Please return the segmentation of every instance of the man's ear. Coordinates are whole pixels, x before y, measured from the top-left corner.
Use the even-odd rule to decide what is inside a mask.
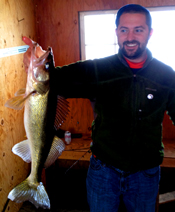
[[[149,39],[150,39],[153,33],[153,29],[151,28],[149,35]]]
[[[118,34],[117,29],[116,27],[115,31],[116,37]]]

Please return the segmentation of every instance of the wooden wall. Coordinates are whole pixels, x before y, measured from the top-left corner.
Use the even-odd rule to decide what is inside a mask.
[[[25,135],[23,120],[23,110],[17,111],[10,109],[6,108],[4,105],[7,100],[14,95],[17,90],[25,86],[26,82],[26,74],[23,67],[23,53],[18,55],[10,56],[8,57],[0,58],[0,127],[0,211],[2,211],[7,200],[7,197],[10,190],[24,179],[25,179],[29,171],[29,165],[22,161],[19,157],[14,155],[11,151],[12,147],[17,143],[23,140]],[[25,45],[22,40],[22,35],[28,36],[36,40],[35,18],[34,5],[32,0],[0,0],[0,49],[19,46]],[[17,212],[21,205],[10,201],[5,211],[13,212]]]
[[[134,3],[140,4],[146,7],[167,6],[175,5],[175,0],[111,0],[50,0],[52,1],[44,0],[36,0],[37,36],[37,41],[45,48],[50,45],[53,49],[55,60],[56,65],[60,66],[74,62],[80,60],[79,32],[79,25],[78,12],[82,11],[103,10],[118,9],[125,4]],[[89,133],[89,128],[93,119],[93,116],[91,106],[88,100],[80,99],[70,99],[71,110],[67,120],[63,128],[72,132]],[[174,128],[173,127],[170,120],[166,116],[164,127],[164,138],[168,139],[171,138],[175,138]]]
[[[131,3],[137,3],[147,7],[173,5],[175,5],[175,0],[88,0],[16,0],[0,0],[0,49],[17,46],[24,45],[21,39],[23,35],[30,37],[41,45],[44,49],[50,46],[53,48],[55,59],[55,63],[60,66],[74,62],[80,59],[79,34],[79,29],[78,12],[81,11],[100,10],[117,9],[126,4]],[[26,82],[26,74],[24,71],[22,60],[24,55],[18,55],[2,58],[0,58],[0,100],[1,98],[0,107],[0,210],[1,212],[6,202],[8,193],[11,189],[25,178],[29,170],[29,166],[11,152],[13,145],[24,139],[25,134],[23,122],[23,111],[15,111],[4,107],[5,102],[20,88],[24,87]],[[69,99],[71,108],[70,113],[63,129],[69,130],[73,133],[90,133],[89,128],[93,119],[93,114],[89,100],[79,99]],[[175,137],[171,123],[171,122],[166,116],[165,120],[164,137],[170,139]],[[20,205],[10,201],[6,210],[6,211],[17,212]]]

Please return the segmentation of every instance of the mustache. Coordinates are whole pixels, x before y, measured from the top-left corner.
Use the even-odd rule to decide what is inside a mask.
[[[123,42],[123,45],[132,44],[136,44],[140,45],[140,44],[137,40],[133,40],[131,41],[127,41]]]

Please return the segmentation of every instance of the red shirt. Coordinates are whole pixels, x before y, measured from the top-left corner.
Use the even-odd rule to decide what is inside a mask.
[[[128,64],[130,68],[134,69],[138,69],[142,68],[147,58],[147,55],[146,57],[142,62],[136,63],[129,61],[126,57],[125,59]]]

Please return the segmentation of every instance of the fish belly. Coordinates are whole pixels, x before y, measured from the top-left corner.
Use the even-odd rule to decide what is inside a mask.
[[[28,99],[25,106],[24,120],[27,137],[29,141],[29,143],[31,154],[31,158],[32,162],[30,178],[32,182],[34,182],[38,183],[40,179],[43,166],[49,152],[50,148],[53,138],[51,133],[51,129],[46,128],[49,126],[48,123],[48,94],[43,95],[39,95],[35,94]]]

